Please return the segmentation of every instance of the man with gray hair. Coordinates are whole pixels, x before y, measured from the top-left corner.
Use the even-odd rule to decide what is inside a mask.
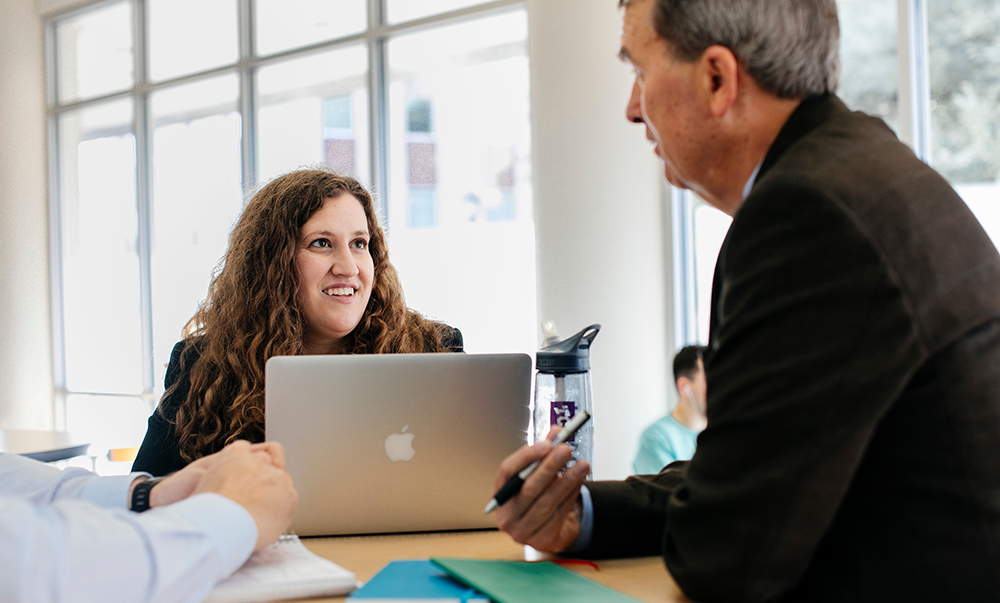
[[[1000,255],[967,207],[942,177],[916,158],[881,120],[848,110],[836,95],[839,29],[835,0],[625,0],[621,55],[636,71],[626,117],[644,126],[671,184],[690,189],[734,218],[716,266],[706,367],[708,423],[691,462],[672,464],[658,475],[583,484],[589,467],[582,461],[563,471],[569,447],[551,448],[546,441],[517,451],[502,463],[497,486],[532,461],[543,460],[518,494],[498,510],[498,525],[516,540],[546,551],[601,556],[662,554],[671,575],[690,598],[706,601],[997,601],[1000,596],[1000,264]]]

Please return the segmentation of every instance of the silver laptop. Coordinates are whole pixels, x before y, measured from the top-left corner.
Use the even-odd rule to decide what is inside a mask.
[[[266,363],[266,438],[284,444],[288,468],[300,496],[292,527],[301,536],[457,530],[496,527],[494,518],[483,514],[483,507],[493,494],[493,483],[501,461],[527,441],[531,359],[525,354],[437,354],[330,355],[273,357]]]

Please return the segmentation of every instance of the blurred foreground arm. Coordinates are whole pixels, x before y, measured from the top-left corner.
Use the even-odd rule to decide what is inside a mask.
[[[157,484],[151,492],[152,511],[140,514],[126,511],[128,493],[137,476],[101,478],[79,469],[62,470],[12,455],[0,455],[0,600],[33,601],[201,601],[215,583],[238,568],[253,551],[273,542],[288,524],[298,498],[290,478],[284,470],[283,451],[279,445],[238,442]]]

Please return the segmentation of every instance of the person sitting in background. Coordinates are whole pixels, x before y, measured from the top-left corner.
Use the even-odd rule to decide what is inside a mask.
[[[675,356],[673,362],[673,374],[680,401],[671,413],[646,428],[640,437],[639,449],[632,468],[637,474],[658,474],[663,467],[674,461],[691,459],[695,451],[697,435],[706,427],[706,385],[703,358],[704,346],[693,345],[682,348]]]
[[[259,443],[264,437],[264,380],[266,360],[277,355],[405,353],[463,351],[462,335],[457,329],[426,319],[406,306],[398,276],[389,259],[386,239],[376,217],[372,196],[355,180],[324,170],[302,170],[283,175],[263,187],[250,201],[233,230],[223,266],[213,278],[207,298],[184,329],[184,339],[174,347],[165,377],[165,392],[156,411],[149,418],[148,429],[132,469],[158,475],[169,474],[239,438]]]
[[[149,480],[147,475],[99,477],[76,467],[61,471],[49,465],[12,454],[0,453],[0,601],[149,602],[200,602],[217,582],[239,568],[253,552],[272,544],[288,526],[299,497],[286,470],[282,445],[275,443],[254,444],[240,440],[162,480]]]

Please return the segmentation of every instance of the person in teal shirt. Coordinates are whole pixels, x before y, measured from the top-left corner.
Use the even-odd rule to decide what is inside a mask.
[[[643,431],[639,441],[639,449],[632,468],[637,474],[658,474],[665,465],[678,460],[690,460],[695,453],[697,435],[706,427],[706,385],[703,358],[704,346],[692,345],[681,349],[674,357],[673,370],[679,401],[672,413],[658,420]]]

